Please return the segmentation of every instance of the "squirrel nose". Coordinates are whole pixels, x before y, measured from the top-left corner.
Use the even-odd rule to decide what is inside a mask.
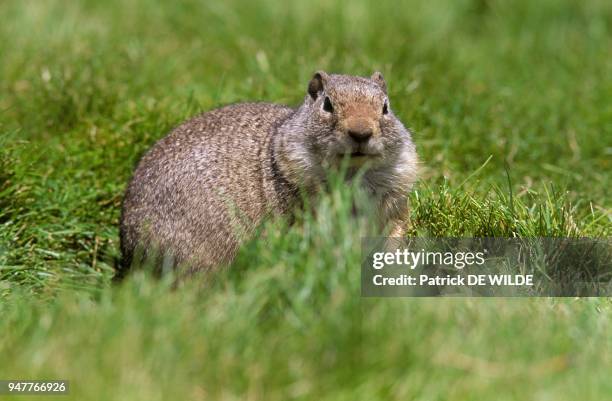
[[[350,130],[349,129],[348,134],[355,142],[359,143],[363,143],[368,141],[371,136],[372,136],[373,132],[371,129],[363,129],[365,130],[360,130],[358,131],[354,130]]]

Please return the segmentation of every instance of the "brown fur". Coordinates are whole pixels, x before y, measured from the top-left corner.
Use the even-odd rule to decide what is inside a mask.
[[[247,103],[231,105],[205,113],[182,124],[161,140],[142,158],[126,191],[121,218],[121,242],[124,268],[129,267],[141,246],[144,252],[136,262],[141,262],[154,248],[161,252],[167,265],[186,264],[197,270],[219,266],[232,260],[240,243],[251,234],[256,226],[269,215],[289,213],[299,201],[299,188],[315,193],[325,179],[326,169],[337,164],[345,154],[364,154],[350,158],[354,168],[369,162],[363,182],[367,189],[380,202],[381,222],[394,226],[393,235],[401,235],[407,210],[407,196],[416,176],[417,156],[409,132],[393,114],[388,105],[385,83],[380,73],[375,73],[370,79],[317,72],[310,83],[303,104],[295,110],[285,106],[265,103]],[[324,105],[326,96],[334,109],[330,112],[325,110]],[[386,101],[388,114],[382,113]]]

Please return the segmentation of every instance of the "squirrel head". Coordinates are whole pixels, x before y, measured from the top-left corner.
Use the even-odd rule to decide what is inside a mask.
[[[360,166],[367,162],[375,164],[388,154],[406,132],[392,112],[389,101],[386,82],[380,72],[375,72],[368,78],[344,75],[328,74],[323,71],[317,71],[308,84],[308,94],[303,105],[308,109],[308,133],[312,135],[312,145],[329,161],[336,159],[350,158],[350,165]]]
[[[280,127],[287,169],[292,175],[315,179],[324,175],[323,170],[328,166],[339,165],[348,158],[349,168],[359,168],[366,165],[375,168],[393,166],[402,157],[402,153],[408,148],[413,149],[410,133],[394,115],[390,106],[385,80],[380,72],[373,73],[369,78],[334,74],[318,71],[313,76],[308,85],[307,94],[301,107]]]
[[[341,155],[349,154],[368,156],[375,156],[379,147],[385,118],[390,118],[389,114],[390,110],[385,81],[380,72],[376,72],[368,79],[360,77],[337,75],[329,75],[322,71],[315,73],[308,86],[308,96],[306,102],[310,107],[312,121],[329,134],[333,133],[343,149],[339,149]]]

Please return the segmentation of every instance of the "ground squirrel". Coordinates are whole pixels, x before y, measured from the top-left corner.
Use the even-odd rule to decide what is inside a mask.
[[[231,262],[239,245],[267,215],[289,213],[299,201],[301,194],[315,191],[326,178],[327,169],[348,158],[351,169],[366,165],[362,183],[378,202],[381,222],[390,229],[393,236],[401,236],[407,214],[407,196],[416,177],[417,157],[410,133],[394,115],[390,106],[385,81],[378,71],[369,78],[331,74],[319,71],[311,78],[303,103],[296,109],[281,105],[265,103],[243,103],[230,105],[205,113],[182,124],[161,140],[141,159],[128,186],[123,203],[120,231],[124,270],[133,262],[140,262],[153,247],[163,253],[166,264],[190,266],[194,271],[210,268]]]

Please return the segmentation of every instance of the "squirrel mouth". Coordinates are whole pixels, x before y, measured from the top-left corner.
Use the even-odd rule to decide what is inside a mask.
[[[358,158],[370,156],[370,155],[367,154],[360,151],[354,151],[356,152],[346,153],[338,153],[337,157],[342,158],[349,156],[347,157],[351,158]]]
[[[364,163],[369,160],[375,159],[378,155],[374,153],[368,153],[358,150],[350,152],[342,153],[337,154],[338,159],[343,159],[345,158],[351,161],[351,164],[357,163],[360,164]]]

